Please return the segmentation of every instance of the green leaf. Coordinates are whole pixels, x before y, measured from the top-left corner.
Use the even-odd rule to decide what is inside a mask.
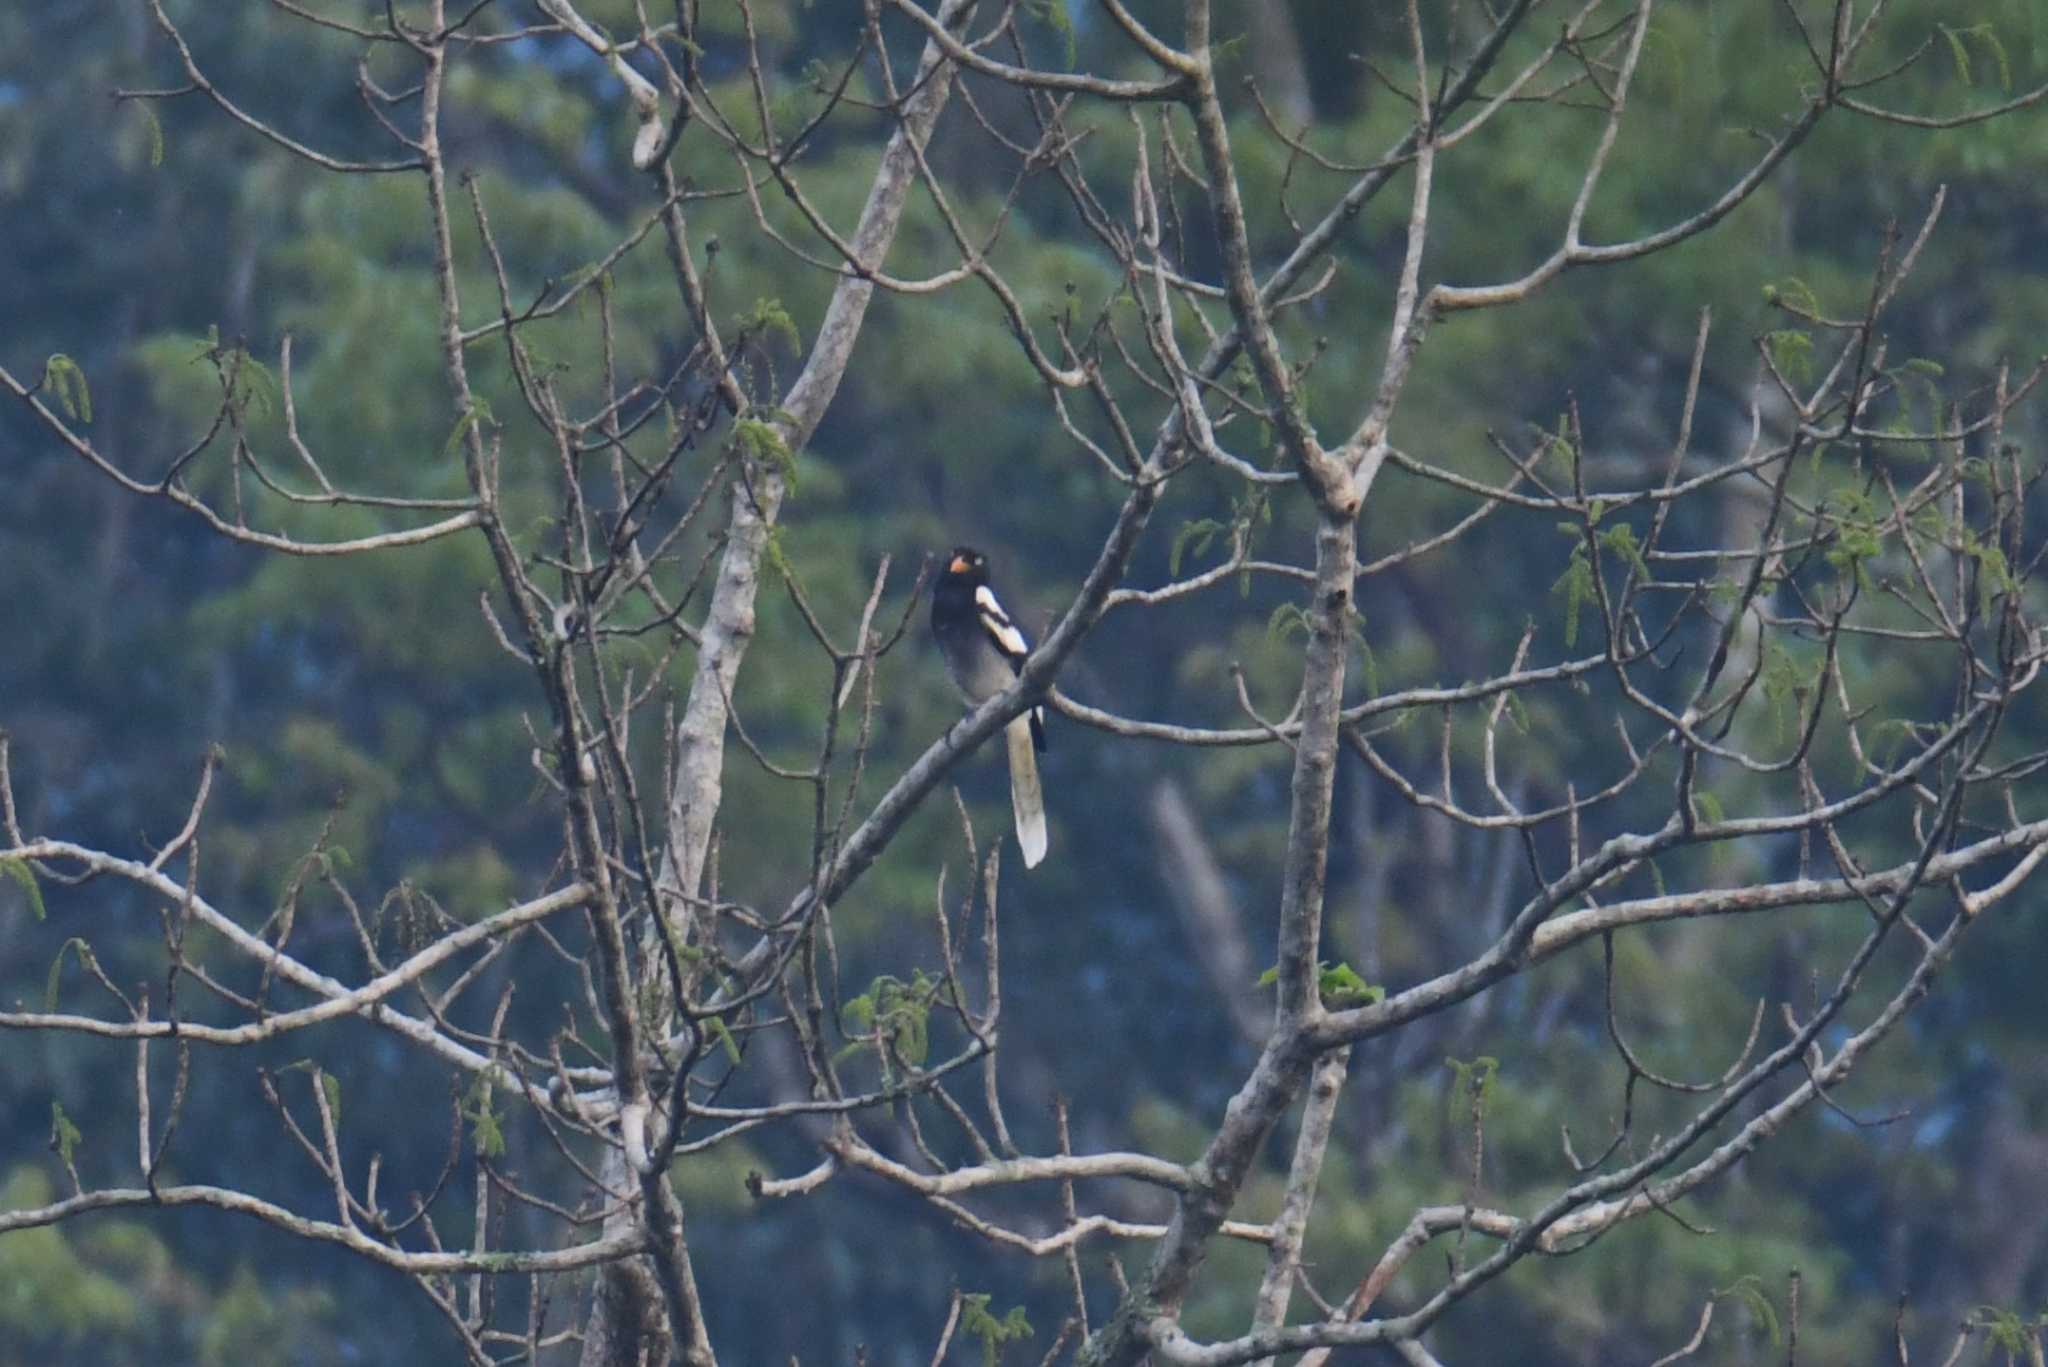
[[[1578,452],[1569,434],[1571,430],[1569,412],[1559,414],[1556,431],[1549,434],[1544,453],[1545,457],[1555,455],[1568,467],[1576,461]]]
[[[471,1123],[474,1149],[480,1157],[495,1158],[504,1154],[506,1146],[499,1115],[490,1106],[491,1083],[487,1074],[480,1073],[475,1076],[461,1103],[460,1115]]]
[[[1070,71],[1078,61],[1078,33],[1066,0],[1026,0],[1025,11],[1044,23],[1063,41],[1065,66]]]
[[[45,1011],[54,1011],[57,1005],[62,969],[68,953],[75,953],[82,970],[96,963],[92,950],[87,942],[78,936],[67,939],[61,946],[47,974],[45,998]]]
[[[281,389],[273,371],[239,346],[231,356],[231,377],[230,400],[240,412],[268,416],[278,413]]]
[[[1566,569],[1552,585],[1552,593],[1563,593],[1565,598],[1564,621],[1564,643],[1567,651],[1575,648],[1579,630],[1580,612],[1585,603],[1595,597],[1593,569],[1583,543],[1574,547]]]
[[[1937,28],[1947,41],[1956,68],[1960,79],[1966,85],[1973,84],[1968,48],[1963,41],[1961,31],[1944,24],[1938,24]]]
[[[82,1140],[82,1133],[68,1116],[60,1102],[53,1100],[50,1146],[56,1151],[67,1168],[72,1166],[77,1147]]]
[[[1386,994],[1382,987],[1366,983],[1347,962],[1340,962],[1333,967],[1326,960],[1318,963],[1318,986],[1325,1003],[1331,1005],[1372,1005],[1384,1000]],[[1255,982],[1258,987],[1271,987],[1277,985],[1279,968],[1275,965],[1267,968]]]
[[[2004,45],[1992,24],[1987,21],[1979,24],[1973,30],[1992,57],[1999,73],[1999,83],[2002,90],[2009,92],[2014,87],[2009,59]]]
[[[1377,697],[1380,692],[1379,678],[1376,657],[1370,645],[1365,640],[1361,631],[1356,638],[1361,654],[1361,673],[1367,697]]]
[[[1992,23],[1981,22],[1967,27],[1957,28],[1942,24],[1936,25],[1947,42],[1960,79],[1966,85],[1975,85],[1971,67],[1970,48],[1973,44],[1988,53],[1997,69],[2000,88],[2009,92],[2013,86],[2008,54]]]
[[[1031,1337],[1033,1332],[1022,1306],[1014,1307],[999,1320],[987,1309],[991,1296],[985,1292],[961,1295],[960,1327],[963,1333],[982,1340],[984,1367],[996,1367],[1003,1344]]]
[[[1766,284],[1763,288],[1763,296],[1766,303],[1779,305],[1791,311],[1815,317],[1821,312],[1817,297],[1808,284],[1796,276],[1789,276],[1778,282]]]
[[[730,1063],[737,1066],[741,1060],[741,1053],[732,1032],[721,1016],[713,1015],[706,1018],[706,1029],[718,1040]]]
[[[755,416],[743,416],[735,421],[733,432],[734,441],[747,459],[779,471],[792,495],[796,492],[797,484],[795,457],[778,426],[774,422]]]
[[[795,583],[800,588],[802,583],[787,555],[783,540],[784,526],[778,525],[769,529],[764,544],[764,558],[773,572],[787,583]]]
[[[452,459],[469,429],[481,423],[494,421],[488,402],[480,397],[474,397],[470,406],[457,421],[443,445],[443,459]]]
[[[1984,544],[1973,531],[1963,529],[1960,550],[1975,565],[1979,608],[1983,615],[1990,617],[1998,597],[2016,594],[2019,586],[2001,547]]]
[[[340,1081],[311,1058],[302,1058],[279,1069],[279,1073],[304,1072],[309,1073],[324,1094],[330,1114],[338,1126],[340,1120],[342,1097]]]
[[[872,1030],[875,1019],[875,1004],[872,992],[861,994],[843,1003],[842,1013],[852,1020],[856,1029],[862,1031]]]
[[[740,332],[748,334],[761,334],[783,337],[793,351],[801,348],[800,334],[792,318],[780,300],[772,297],[759,297],[751,309],[736,319],[736,325]]]
[[[1445,1065],[1454,1073],[1453,1092],[1454,1101],[1476,1105],[1482,1112],[1487,1102],[1491,1086],[1499,1071],[1499,1060],[1492,1056],[1480,1056],[1467,1062],[1446,1056]]]
[[[1761,1278],[1752,1273],[1741,1277],[1728,1287],[1716,1290],[1712,1297],[1717,1300],[1732,1297],[1740,1299],[1750,1311],[1751,1315],[1763,1325],[1775,1346],[1780,1340],[1780,1324],[1774,1305],[1763,1288]]]
[[[868,991],[843,1003],[842,1012],[854,1020],[854,1032],[869,1036],[841,1051],[842,1057],[857,1051],[861,1044],[872,1044],[879,1052],[885,1069],[889,1068],[889,1049],[914,1068],[922,1065],[929,1053],[928,1017],[943,983],[919,968],[908,982],[889,974],[875,978]]]
[[[1384,1000],[1386,993],[1382,987],[1365,982],[1347,962],[1340,962],[1334,967],[1323,967],[1319,975],[1319,989],[1324,1002],[1331,1005],[1374,1005]]]
[[[1870,524],[1859,522],[1845,522],[1838,527],[1833,545],[1825,554],[1825,560],[1839,575],[1852,576],[1864,587],[1868,587],[1867,561],[1879,554],[1883,546],[1878,529]]]
[[[143,121],[148,147],[148,162],[152,169],[160,168],[164,159],[165,141],[162,123],[153,106],[153,102],[145,99],[133,101],[133,105]]]
[[[1598,542],[1601,547],[1628,563],[1640,579],[1650,579],[1650,571],[1637,541],[1632,527],[1626,523],[1618,523],[1599,534]]]
[[[1917,733],[1916,723],[1905,719],[1893,718],[1877,722],[1871,729],[1872,738],[1871,751],[1872,758],[1885,767],[1894,767]]]
[[[2014,1311],[1984,1304],[1977,1309],[1977,1327],[1985,1328],[1995,1348],[2004,1355],[2008,1365],[2023,1360],[2038,1364],[2042,1359],[2037,1336],[2044,1325],[2048,1325],[2048,1314],[2037,1315],[2030,1321]]]
[[[1770,709],[1778,739],[1785,740],[1795,703],[1801,712],[1812,687],[1818,684],[1818,673],[1811,677],[1797,665],[1789,651],[1774,640],[1767,648],[1761,682],[1762,693]]]
[[[1214,519],[1202,518],[1185,522],[1177,532],[1171,545],[1169,557],[1169,572],[1172,577],[1178,578],[1184,552],[1191,550],[1197,555],[1205,554],[1219,533],[1227,530],[1226,524]]]
[[[1283,643],[1297,632],[1305,638],[1311,627],[1306,613],[1299,605],[1292,603],[1282,603],[1274,609],[1267,622],[1267,637],[1271,640]]]
[[[1766,333],[1764,341],[1774,366],[1785,378],[1795,384],[1803,385],[1811,383],[1814,348],[1812,338],[1800,329],[1782,329]]]
[[[13,881],[21,890],[33,914],[38,921],[46,920],[48,912],[32,867],[26,860],[18,858],[0,858],[0,873]]]
[[[66,354],[56,353],[47,358],[42,386],[50,390],[69,418],[88,424],[92,422],[92,407],[89,389],[81,368]]]

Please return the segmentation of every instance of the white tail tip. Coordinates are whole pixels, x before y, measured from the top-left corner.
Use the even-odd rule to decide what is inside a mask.
[[[1016,829],[1026,869],[1036,867],[1045,857],[1049,845],[1042,792],[1036,761],[1028,714],[1010,721],[1006,731],[1012,802]]]

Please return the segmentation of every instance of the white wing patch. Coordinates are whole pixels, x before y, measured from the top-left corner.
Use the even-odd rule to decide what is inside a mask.
[[[1029,653],[1029,643],[1004,610],[990,588],[985,584],[977,586],[975,598],[982,627],[1001,651],[1014,660],[1020,660]]]

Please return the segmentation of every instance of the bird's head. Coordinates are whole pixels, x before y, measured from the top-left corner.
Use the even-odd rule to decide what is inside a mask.
[[[946,575],[967,578],[978,582],[986,578],[987,561],[985,556],[979,551],[967,546],[956,546],[950,554],[946,568]]]

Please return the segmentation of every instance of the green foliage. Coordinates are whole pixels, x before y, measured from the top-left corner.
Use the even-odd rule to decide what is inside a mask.
[[[37,922],[47,919],[47,911],[39,883],[29,862],[23,859],[10,857],[0,859],[0,873],[18,886]]]
[[[153,101],[144,99],[131,102],[143,127],[147,150],[147,162],[152,169],[161,168],[165,153],[165,139],[162,123],[154,107]]]
[[[1729,1286],[1718,1289],[1713,1293],[1714,1299],[1719,1300],[1733,1297],[1741,1301],[1756,1321],[1764,1327],[1772,1344],[1776,1345],[1780,1340],[1780,1324],[1776,1308],[1764,1288],[1761,1278],[1752,1273],[1739,1278]]]
[[[1992,24],[1986,21],[1960,28],[1942,24],[1935,25],[1947,42],[1958,76],[1964,84],[1974,84],[1970,51],[1972,45],[1982,48],[1992,59],[1998,73],[1998,82],[2001,89],[2009,92],[2012,87],[2011,64],[2004,45]]]
[[[1354,608],[1347,612],[1346,620],[1347,634],[1356,644],[1359,650],[1361,678],[1367,697],[1376,697],[1380,694],[1379,667],[1377,657],[1371,645],[1365,636],[1365,617]]]
[[[1231,499],[1231,515],[1227,521],[1211,517],[1191,518],[1177,530],[1169,549],[1169,573],[1178,578],[1185,554],[1206,555],[1221,535],[1229,533],[1234,547],[1239,545],[1248,554],[1260,528],[1271,525],[1273,513],[1270,497],[1263,488],[1255,488],[1248,493]],[[1251,576],[1248,570],[1239,575],[1239,597],[1249,596]]]
[[[1542,458],[1555,460],[1569,469],[1578,459],[1578,449],[1571,435],[1571,422],[1569,413],[1559,414],[1555,432],[1548,433]]]
[[[47,359],[42,383],[56,398],[68,417],[88,424],[92,423],[92,407],[89,389],[82,370],[72,358],[63,353],[54,353]]]
[[[1945,369],[1939,363],[1923,358],[1915,357],[1886,372],[1898,391],[1900,408],[1895,422],[1901,434],[1912,432],[1912,403],[1916,398],[1925,403],[1926,417],[1922,430],[1929,433],[1939,430],[1944,397],[1939,381],[1945,376]]]
[[[1580,613],[1586,603],[1595,599],[1596,591],[1593,566],[1582,541],[1573,547],[1565,570],[1553,583],[1551,593],[1564,595],[1564,645],[1567,650],[1575,649],[1579,632]],[[1576,536],[1579,529],[1571,524],[1559,524],[1562,529]]]
[[[1954,540],[1959,551],[1974,568],[1979,612],[1990,617],[1998,598],[2017,594],[2019,586],[2004,551],[1998,546],[1986,543],[1971,529],[1964,527],[1956,529]]]
[[[706,1031],[717,1040],[730,1063],[736,1066],[741,1062],[741,1053],[734,1035],[722,1016],[711,1015],[704,1018],[703,1025]],[[685,946],[692,949],[697,947]]]
[[[842,1058],[871,1042],[880,1056],[885,1072],[889,1069],[892,1055],[912,1067],[921,1067],[929,1053],[929,1012],[944,983],[918,967],[908,982],[889,974],[875,978],[867,991],[844,1002],[843,1012],[853,1029],[867,1037],[856,1040],[840,1052]]]
[[[1071,70],[1078,61],[1078,33],[1066,0],[1025,0],[1024,9],[1026,13],[1043,23],[1060,39],[1063,45],[1065,67]]]
[[[1454,1108],[1461,1112],[1470,1108],[1483,1115],[1500,1069],[1500,1060],[1493,1056],[1481,1055],[1469,1061],[1446,1057],[1443,1064],[1453,1073],[1451,1100]]]
[[[1630,566],[1639,579],[1649,579],[1650,571],[1632,528],[1628,523],[1618,522],[1598,534],[1597,540],[1600,547],[1613,554]]]
[[[1270,614],[1266,626],[1266,634],[1269,641],[1283,644],[1297,636],[1305,638],[1310,632],[1311,626],[1307,613],[1300,605],[1290,602],[1284,602],[1277,605]]]
[[[778,471],[792,495],[797,491],[797,473],[796,460],[777,422],[769,418],[749,414],[736,419],[733,428],[733,441],[740,452],[750,461]]]
[[[1994,1351],[2003,1354],[2007,1365],[2024,1361],[2037,1366],[2043,1360],[2040,1341],[2043,1329],[2048,1327],[2048,1311],[2028,1318],[2012,1310],[1990,1305],[1977,1307],[1973,1317],[1974,1326],[1985,1330]]]
[[[1213,518],[1197,518],[1185,522],[1176,532],[1169,550],[1169,574],[1176,578],[1180,576],[1183,553],[1190,551],[1197,556],[1206,554],[1218,535],[1229,530],[1228,524]]]
[[[1811,336],[1802,329],[1780,329],[1765,333],[1764,342],[1772,363],[1779,373],[1793,384],[1804,386],[1813,382],[1814,343]]]
[[[65,940],[59,949],[48,971],[44,997],[44,1010],[53,1012],[57,1006],[62,969],[68,954],[75,953],[81,969],[96,972],[98,967],[97,959],[91,946],[82,938],[74,936]]]
[[[462,441],[471,428],[495,422],[487,399],[475,397],[470,405],[455,423],[442,447],[443,460],[455,459]]]
[[[1806,318],[1817,318],[1820,314],[1820,304],[1812,288],[1803,280],[1796,276],[1788,276],[1774,283],[1767,283],[1763,288],[1763,297],[1766,303],[1779,306]]]
[[[281,387],[274,373],[252,355],[241,340],[222,346],[217,325],[209,325],[204,341],[195,343],[191,358],[195,363],[204,360],[211,364],[219,376],[227,404],[238,417],[271,417],[281,409]]]
[[[1344,1007],[1378,1004],[1386,998],[1384,987],[1368,983],[1346,962],[1341,961],[1333,966],[1327,960],[1318,964],[1318,987],[1321,998],[1325,1005]],[[1279,970],[1277,964],[1268,967],[1255,982],[1258,987],[1271,987],[1277,985]]]
[[[281,411],[281,386],[275,374],[268,366],[251,355],[238,344],[231,355],[229,375],[230,400],[242,414],[271,418]]]
[[[1322,967],[1318,978],[1320,992],[1326,1004],[1347,1006],[1377,1004],[1385,999],[1385,989],[1377,985],[1366,983],[1347,962],[1340,962],[1333,967]]]
[[[781,338],[794,351],[801,347],[800,332],[780,298],[762,297],[756,300],[752,308],[735,319],[735,326],[743,336],[753,337],[764,336]]]
[[[764,541],[763,558],[772,572],[786,582],[801,587],[802,582],[789,558],[785,543],[783,526],[779,525],[769,528]]]
[[[53,1100],[51,1104],[52,1118],[50,1137],[50,1145],[67,1169],[73,1165],[77,1148],[82,1141],[82,1133],[66,1112],[61,1102]]]
[[[190,425],[212,424],[224,405],[237,422],[277,419],[282,410],[280,381],[270,367],[251,354],[243,340],[223,344],[217,324],[210,324],[203,334],[164,333],[137,346],[137,358],[150,378],[157,402]]]
[[[1802,716],[1813,689],[1819,685],[1821,664],[1817,663],[1810,669],[1801,667],[1790,652],[1780,641],[1773,638],[1766,647],[1760,686],[1780,741],[1788,740],[1792,723]]]
[[[504,1154],[506,1147],[500,1115],[492,1106],[493,1088],[487,1073],[477,1072],[465,1093],[459,1107],[461,1116],[471,1124],[474,1151],[483,1158],[497,1158]]]
[[[311,1059],[300,1059],[279,1069],[280,1075],[297,1072],[307,1073],[312,1080],[321,1090],[336,1124],[340,1123],[342,1094],[339,1079]]]
[[[1022,1306],[1014,1307],[999,1320],[988,1309],[991,1297],[988,1293],[961,1294],[960,1328],[962,1333],[979,1339],[982,1343],[984,1367],[995,1367],[1006,1344],[1032,1337],[1033,1331]]]
[[[1873,507],[1870,498],[1859,489],[1845,486],[1836,490],[1829,500],[1836,510],[1834,536],[1824,558],[1838,576],[1854,579],[1860,588],[1868,589],[1867,562],[1878,556],[1883,548],[1883,524]]]

